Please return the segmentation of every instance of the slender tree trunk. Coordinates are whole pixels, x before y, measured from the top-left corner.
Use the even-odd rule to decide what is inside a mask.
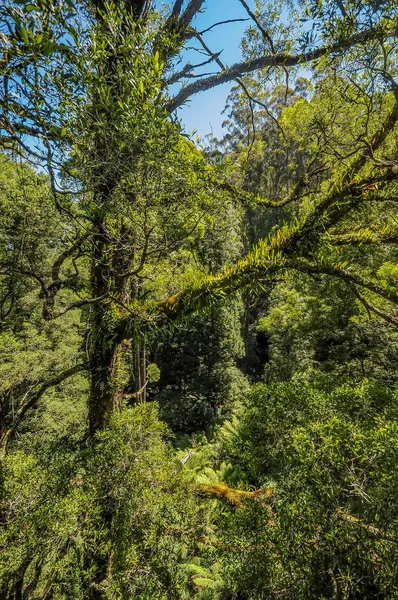
[[[242,372],[247,375],[248,369],[249,358],[250,346],[250,310],[251,312],[250,304],[251,300],[249,291],[246,291],[244,298],[244,323],[243,330],[244,352],[244,358],[242,368]]]
[[[6,432],[5,415],[5,406],[4,408],[5,399],[3,399],[0,395],[0,440],[2,440]]]
[[[145,402],[147,397],[146,387],[147,383],[146,370],[146,353],[145,344],[142,347],[138,346],[134,347],[132,352],[131,369],[131,380],[132,396],[134,399],[134,403]]]
[[[249,291],[244,292],[244,314],[243,331],[244,351],[245,353],[242,368],[242,372],[247,376],[249,365],[250,341],[250,330],[251,308],[251,296]],[[244,221],[245,231],[244,240],[245,254],[253,246],[256,240],[255,221],[255,214],[252,208],[247,208]],[[251,188],[247,184],[245,187]]]

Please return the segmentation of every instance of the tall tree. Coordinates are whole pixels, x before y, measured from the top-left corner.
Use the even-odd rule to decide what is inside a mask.
[[[396,289],[340,266],[319,261],[314,250],[327,232],[361,203],[389,192],[398,170],[389,145],[398,116],[398,92],[394,79],[395,39],[397,24],[395,2],[376,3],[352,0],[341,10],[341,3],[303,2],[299,13],[287,27],[275,20],[275,12],[258,2],[255,14],[242,1],[255,30],[248,42],[247,60],[226,68],[194,26],[194,18],[204,7],[204,0],[176,1],[163,16],[148,2],[140,0],[62,2],[5,0],[0,9],[2,47],[1,138],[3,146],[48,169],[55,205],[60,214],[69,219],[71,245],[54,263],[51,275],[43,283],[44,313],[49,320],[76,307],[89,306],[88,343],[90,380],[89,421],[92,434],[107,422],[111,413],[122,405],[123,392],[122,365],[130,342],[140,345],[153,329],[174,323],[242,287],[257,287],[283,269],[326,274],[368,289],[394,303],[398,303]],[[210,200],[228,195],[238,202],[251,202],[274,208],[287,199],[269,200],[239,191],[227,181],[221,183],[199,153],[183,140],[169,114],[196,93],[235,79],[242,86],[241,75],[257,72],[264,80],[276,68],[287,69],[316,62],[325,70],[344,70],[354,78],[353,86],[361,85],[355,74],[376,85],[380,99],[380,118],[361,123],[361,134],[335,170],[330,168],[328,180],[306,182],[306,204],[297,221],[276,231],[250,251],[244,259],[219,274],[189,285],[182,279],[159,286],[157,267],[189,238],[214,205]],[[216,75],[196,77],[195,66],[187,64],[179,70],[173,67],[186,42],[195,37],[211,63],[221,69]],[[81,291],[69,306],[60,305],[58,291],[70,285],[61,272],[65,262],[83,254],[88,258],[88,278],[80,269]],[[167,86],[182,80],[182,89],[172,98]],[[308,18],[312,33],[299,21]],[[362,58],[364,46],[368,50],[366,60]],[[161,299],[159,289],[169,297]]]

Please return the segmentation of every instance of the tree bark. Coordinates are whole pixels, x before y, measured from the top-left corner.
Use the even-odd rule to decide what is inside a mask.
[[[92,306],[91,323],[92,341],[90,351],[90,370],[91,382],[89,404],[89,430],[91,435],[106,425],[112,413],[116,410],[120,410],[123,393],[123,384],[122,369],[124,359],[128,346],[120,337],[111,306],[112,298],[123,303],[127,303],[129,299],[128,286],[128,278],[118,278],[114,276],[114,271],[121,272],[128,269],[132,258],[127,248],[123,254],[113,247],[115,240],[109,239],[103,219],[98,219],[95,229],[92,263],[91,284],[93,294],[107,298]],[[98,200],[100,206],[108,201],[114,187],[113,182],[109,181],[103,188]]]

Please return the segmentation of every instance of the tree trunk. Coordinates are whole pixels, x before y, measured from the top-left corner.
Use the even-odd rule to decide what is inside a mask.
[[[121,373],[125,352],[127,348],[125,343],[112,344],[107,339],[106,331],[101,328],[96,333],[96,339],[93,345],[90,360],[90,367],[91,383],[89,403],[89,428],[90,434],[94,434],[98,429],[104,428],[113,412],[121,409],[121,403],[123,395],[123,383]]]
[[[131,261],[131,256],[127,248],[123,255],[112,247],[113,240],[109,243],[107,234],[103,222],[99,221],[95,229],[91,281],[93,297],[101,297],[106,296],[104,300],[93,305],[91,315],[91,332],[90,367],[91,385],[89,403],[89,430],[91,435],[106,425],[110,417],[115,410],[120,410],[123,396],[123,377],[122,370],[125,354],[128,347],[125,341],[121,340],[119,332],[115,330],[115,319],[111,309],[112,297],[123,303],[128,303],[129,299],[127,278],[117,280],[114,276],[113,272],[118,270],[122,271],[128,267]]]
[[[132,352],[131,371],[131,378],[132,398],[134,398],[134,403],[138,403],[145,402],[147,397],[146,390],[147,381],[146,374],[146,352],[144,344],[142,347],[138,346],[135,347]]]
[[[0,396],[0,440],[2,440],[6,432],[5,415],[5,408],[4,403],[5,405],[5,400],[4,398]]]
[[[98,165],[92,172],[91,186],[94,190],[93,233],[93,248],[91,260],[91,291],[93,298],[105,298],[92,306],[90,322],[91,330],[90,365],[91,385],[89,403],[89,430],[91,435],[106,425],[112,413],[121,408],[123,395],[123,378],[122,369],[125,355],[128,347],[115,327],[116,320],[112,309],[117,305],[128,305],[131,299],[131,288],[128,274],[134,259],[134,231],[121,220],[115,231],[115,206],[112,202],[113,195],[124,174],[122,169],[118,171],[118,157],[110,153],[109,139],[113,136],[113,107],[120,97],[119,61],[122,56],[110,45],[106,57],[99,68],[112,100],[107,107],[100,98],[93,101],[93,122],[103,122],[106,127],[110,127],[110,131],[104,135],[100,128],[96,131],[93,154],[93,164]],[[149,3],[145,0],[125,0],[120,6],[121,30],[129,25],[126,17],[127,13],[135,19],[142,17]],[[106,12],[106,3],[102,0],[93,0],[97,10],[98,22],[108,28],[109,24],[104,16]],[[140,366],[138,378],[142,377],[142,370]],[[108,227],[108,216],[113,224]]]
[[[250,292],[246,291],[244,295],[244,320],[243,333],[244,351],[244,355],[242,367],[242,371],[246,376],[248,372],[249,355],[250,349],[250,310],[251,312],[250,303],[251,299],[250,296]]]

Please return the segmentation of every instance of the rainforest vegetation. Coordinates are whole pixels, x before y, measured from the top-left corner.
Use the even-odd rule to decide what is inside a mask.
[[[233,20],[229,15],[203,31],[199,18],[216,0],[1,0],[0,9],[0,600],[398,600],[398,8],[395,0],[234,0],[246,18],[240,61],[228,67],[220,52]],[[229,83],[223,136],[200,139],[184,130],[176,111],[199,93],[205,108],[207,91]]]

